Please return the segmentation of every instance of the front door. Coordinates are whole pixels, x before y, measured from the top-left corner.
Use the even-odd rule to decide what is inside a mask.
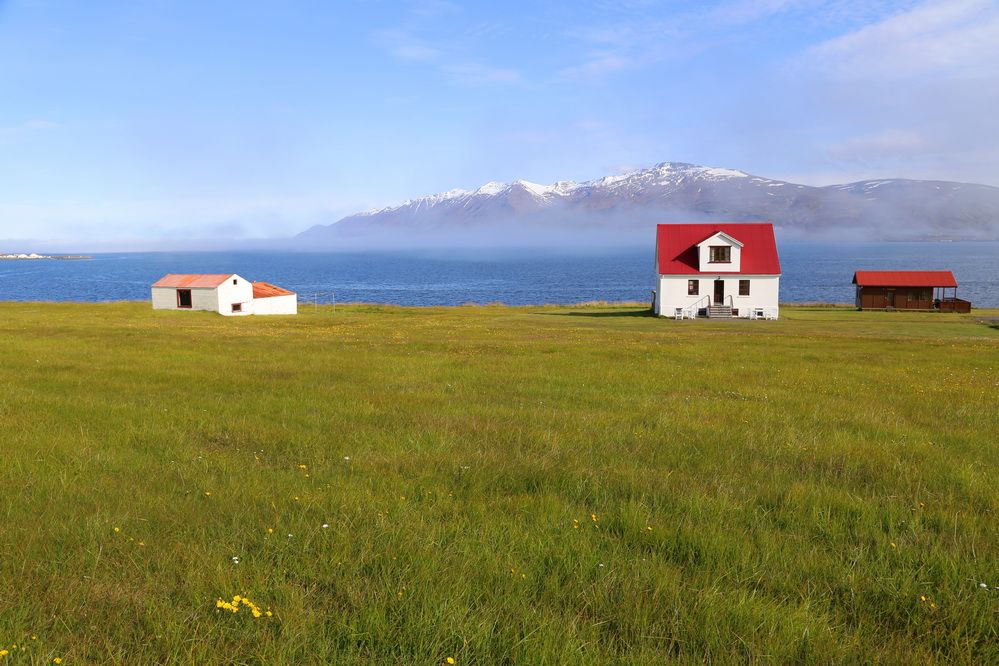
[[[714,292],[713,303],[717,305],[723,304],[724,298],[724,280],[714,280]]]

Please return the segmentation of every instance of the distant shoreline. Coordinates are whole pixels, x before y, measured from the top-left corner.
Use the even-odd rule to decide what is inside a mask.
[[[41,255],[33,253],[19,253],[17,254],[0,254],[0,260],[13,261],[51,260],[88,260],[93,258],[87,255]]]

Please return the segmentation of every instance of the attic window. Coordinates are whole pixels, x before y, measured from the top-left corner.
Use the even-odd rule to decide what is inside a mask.
[[[710,246],[710,256],[709,263],[731,263],[731,246]]]
[[[237,285],[237,279],[233,279],[232,283],[234,284],[232,285]]]

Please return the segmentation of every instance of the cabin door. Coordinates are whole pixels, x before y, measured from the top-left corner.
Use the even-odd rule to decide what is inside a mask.
[[[886,289],[886,308],[895,308],[895,289]]]
[[[724,280],[714,280],[714,286],[713,303],[717,305],[722,305],[724,300]]]

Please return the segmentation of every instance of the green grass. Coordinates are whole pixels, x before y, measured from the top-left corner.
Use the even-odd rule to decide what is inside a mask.
[[[777,322],[656,320],[636,306],[406,308],[363,306],[311,309],[296,318],[225,318],[204,312],[154,312],[143,304],[1,304],[0,309],[0,642],[10,663],[263,663],[469,664],[658,663],[665,661],[996,663],[999,653],[999,330],[962,315],[865,313],[833,308],[784,308]],[[216,599],[246,594],[273,618],[215,610]]]

